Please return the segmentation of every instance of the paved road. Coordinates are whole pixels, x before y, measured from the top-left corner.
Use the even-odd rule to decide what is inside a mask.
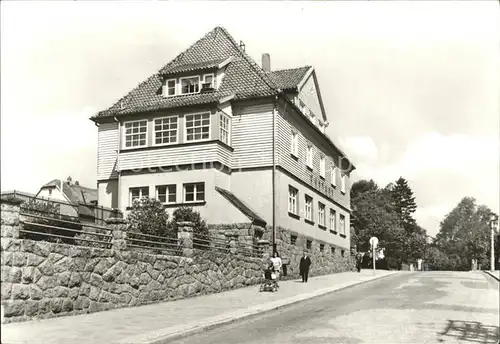
[[[281,343],[305,343],[309,344],[336,343],[356,344],[361,343],[497,343],[499,338],[499,297],[498,282],[489,281],[485,274],[478,272],[418,272],[399,274],[373,282],[330,294],[249,320],[237,323],[168,343],[175,344],[215,343],[220,344]]]

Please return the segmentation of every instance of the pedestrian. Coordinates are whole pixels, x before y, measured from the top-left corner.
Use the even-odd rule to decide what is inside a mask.
[[[279,280],[280,272],[282,265],[282,261],[277,251],[275,251],[272,258],[270,258],[272,266],[272,268],[276,275],[276,281],[278,281]]]
[[[362,257],[361,253],[358,252],[356,255],[356,268],[358,273],[360,273],[361,269],[362,261]]]
[[[311,262],[310,258],[308,256],[306,251],[304,251],[303,256],[300,261],[299,270],[300,270],[300,274],[302,277],[302,281],[303,283],[307,283],[308,279],[309,267],[310,269]]]

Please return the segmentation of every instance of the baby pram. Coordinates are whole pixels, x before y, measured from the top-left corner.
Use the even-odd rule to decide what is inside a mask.
[[[269,269],[265,270],[264,273],[264,279],[265,279],[263,283],[260,287],[260,291],[267,291],[274,292],[278,290],[277,275],[275,271],[269,268]]]

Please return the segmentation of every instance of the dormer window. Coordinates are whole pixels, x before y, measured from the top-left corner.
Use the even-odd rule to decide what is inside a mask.
[[[167,91],[166,95],[169,96],[175,96],[176,94],[176,79],[170,79],[166,81],[166,85]]]
[[[203,80],[201,89],[210,89],[214,88],[214,75],[212,74],[205,74]]]
[[[181,94],[186,94],[199,93],[200,76],[196,76],[192,77],[180,78],[181,88]]]

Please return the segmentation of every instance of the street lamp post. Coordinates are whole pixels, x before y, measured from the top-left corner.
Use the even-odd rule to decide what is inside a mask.
[[[494,257],[495,259],[494,250],[494,240],[496,225],[497,227],[498,216],[494,214],[492,214],[490,218],[491,239],[490,258],[490,270],[493,272],[495,269],[495,262]]]

